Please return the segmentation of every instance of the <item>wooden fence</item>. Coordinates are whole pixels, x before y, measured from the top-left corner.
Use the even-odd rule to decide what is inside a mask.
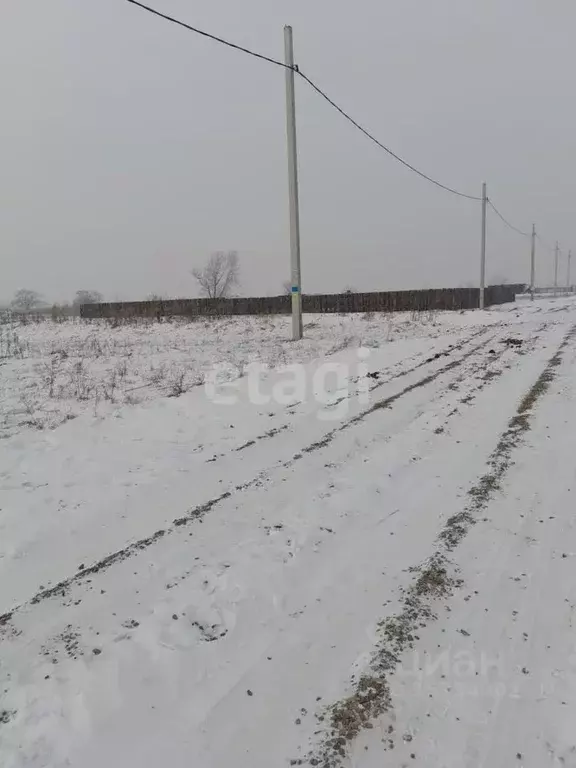
[[[350,313],[449,310],[457,310],[478,308],[480,291],[476,288],[457,288],[386,292],[303,295],[303,312],[308,313]],[[284,295],[272,297],[211,299],[182,299],[150,301],[86,304],[81,306],[81,317],[89,319],[101,318],[120,319],[143,317],[159,319],[172,316],[237,315],[289,314],[291,310],[291,296]],[[525,285],[515,285],[487,286],[485,296],[486,306],[514,302],[516,294],[525,291]]]

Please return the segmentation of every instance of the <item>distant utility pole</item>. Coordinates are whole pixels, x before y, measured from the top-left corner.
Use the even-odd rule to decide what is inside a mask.
[[[558,296],[557,295],[558,283],[558,276],[559,254],[559,245],[556,241],[555,252],[554,277],[554,297]]]
[[[568,254],[567,269],[567,287],[570,288],[571,284],[571,249]]]
[[[290,231],[291,267],[292,327],[292,335],[294,341],[302,338],[302,306],[301,283],[300,248],[299,196],[298,191],[298,172],[295,105],[295,78],[293,40],[293,31],[291,26],[284,26],[286,77],[286,106],[287,128],[288,162],[289,196]]]
[[[486,232],[487,210],[487,186],[484,181],[482,188],[482,218],[481,241],[480,281],[479,300],[479,309],[483,310],[485,306],[485,277],[486,255]]]
[[[536,245],[536,227],[533,223],[531,242],[531,259],[530,282],[530,288],[532,302],[534,300],[535,286],[535,267]]]

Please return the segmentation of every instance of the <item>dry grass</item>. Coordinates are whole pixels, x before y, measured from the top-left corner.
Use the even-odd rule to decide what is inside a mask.
[[[50,429],[82,414],[104,417],[125,405],[133,405],[163,397],[179,397],[203,383],[207,372],[220,363],[219,380],[241,378],[250,362],[260,362],[272,368],[333,354],[359,344],[378,347],[392,339],[442,333],[421,322],[410,322],[407,315],[398,314],[392,319],[379,314],[367,321],[357,314],[340,317],[325,315],[310,318],[306,326],[306,338],[297,345],[290,341],[290,317],[223,317],[171,318],[159,323],[153,319],[138,318],[122,321],[87,321],[77,318],[53,320],[43,314],[35,318],[6,314],[0,317],[0,437],[8,437],[23,428]]]

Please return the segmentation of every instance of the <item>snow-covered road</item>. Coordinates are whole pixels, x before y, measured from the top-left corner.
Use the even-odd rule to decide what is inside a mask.
[[[175,768],[273,768],[292,765],[357,768],[422,765],[448,768],[576,766],[576,533],[574,523],[576,391],[576,302],[560,298],[467,315],[467,322],[444,321],[445,331],[372,346],[366,361],[348,346],[328,358],[351,372],[345,387],[337,380],[322,396],[314,389],[321,358],[304,363],[307,396],[287,403],[274,398],[255,404],[248,376],[235,383],[233,404],[215,403],[200,386],[179,397],[144,403],[98,420],[85,415],[46,432],[22,431],[0,442],[0,763],[3,768],[151,768],[163,764]],[[278,393],[286,383],[286,370],[265,375],[261,391]]]

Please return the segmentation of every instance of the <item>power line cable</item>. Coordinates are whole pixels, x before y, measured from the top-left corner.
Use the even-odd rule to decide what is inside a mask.
[[[470,195],[462,192],[443,184],[432,177],[424,173],[403,159],[382,143],[366,129],[346,112],[335,102],[309,78],[300,70],[296,69],[297,73],[322,97],[347,120],[373,142],[401,164],[419,176],[440,188],[453,194],[474,201],[481,201],[481,197]]]
[[[460,197],[474,201],[482,201],[481,197],[468,194],[444,184],[409,163],[381,142],[323,91],[314,81],[301,71],[297,65],[291,67],[283,62],[234,43],[215,35],[202,30],[161,12],[136,0],[126,0],[131,4],[136,6],[158,17],[175,24],[187,30],[231,48],[284,69],[293,69],[309,86],[358,130],[387,154],[412,172],[441,189]],[[501,214],[489,197],[486,201],[507,227],[524,237],[532,237],[529,233],[524,232],[513,225]],[[537,233],[538,240],[551,251],[555,250],[544,242]]]
[[[504,223],[508,227],[519,234],[524,237],[530,238],[532,237],[531,233],[527,233],[520,230],[511,224],[500,212],[495,206],[490,198],[486,200],[493,210]],[[551,246],[536,232],[536,239],[551,253],[555,253],[556,249],[554,246]],[[561,257],[563,254],[563,250],[558,247],[558,252]]]
[[[438,187],[457,196],[476,201],[481,201],[480,197],[466,194],[444,184],[424,173],[403,159],[386,146],[346,112],[319,87],[296,66],[293,66],[294,72],[304,80],[322,97],[354,126],[379,147],[389,155],[414,173]],[[167,15],[136,0],[126,0],[130,3],[159,17],[195,33],[231,48],[237,50],[285,69],[293,69],[286,64],[277,60],[238,45],[217,36],[194,27],[173,17]]]
[[[490,198],[488,198],[487,201],[490,206],[497,215],[503,222],[507,226],[512,230],[524,237],[531,237],[531,234],[522,231],[511,224],[500,212],[495,206]]]
[[[236,44],[212,34],[194,27],[173,17],[167,15],[153,8],[135,0],[128,0],[126,1],[154,15],[184,28],[197,34],[254,57],[268,62],[285,69],[291,69],[285,63]]]
[[[555,248],[544,241],[541,236],[537,233],[537,235],[536,236],[540,243],[552,253],[555,251]]]

